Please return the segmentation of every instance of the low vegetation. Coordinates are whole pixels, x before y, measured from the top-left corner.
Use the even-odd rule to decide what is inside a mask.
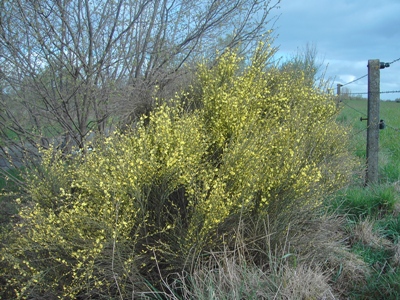
[[[398,138],[400,125],[399,119],[398,104],[394,102],[381,102],[380,109],[380,115],[387,125],[385,129],[380,131],[380,149],[379,158],[380,176],[377,184],[364,187],[363,173],[355,177],[351,186],[338,193],[329,205],[335,214],[343,215],[346,221],[345,226],[348,246],[351,253],[356,254],[368,266],[369,272],[362,285],[353,285],[346,293],[351,299],[398,299],[400,295],[399,278],[400,274],[399,263],[399,229],[398,225],[400,213],[400,174],[399,155],[400,143]],[[353,130],[350,146],[355,155],[364,161],[366,154],[366,124],[360,121],[361,116],[365,117],[367,110],[367,99],[350,99],[344,101],[342,112],[338,119],[344,124],[348,124]]]

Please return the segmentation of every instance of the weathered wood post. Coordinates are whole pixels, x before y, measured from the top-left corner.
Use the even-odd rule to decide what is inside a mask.
[[[378,163],[379,141],[379,127],[380,89],[380,61],[377,59],[368,60],[368,107],[367,148],[366,157],[367,161],[366,178],[365,185],[376,183],[378,180]]]
[[[344,85],[340,84],[337,84],[337,104],[336,102],[337,108],[339,108],[341,100],[341,87]]]

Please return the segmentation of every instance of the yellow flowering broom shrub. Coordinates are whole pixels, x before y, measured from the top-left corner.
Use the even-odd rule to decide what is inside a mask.
[[[345,184],[351,171],[351,162],[346,150],[346,134],[343,128],[335,122],[336,108],[331,96],[309,85],[300,71],[279,71],[266,63],[271,53],[269,48],[261,47],[246,70],[239,71],[241,58],[232,52],[222,55],[215,66],[210,69],[205,64],[199,66],[199,81],[200,93],[188,94],[167,102],[161,102],[148,117],[143,117],[134,131],[126,133],[117,133],[97,145],[93,151],[65,158],[55,150],[44,151],[41,171],[28,177],[28,194],[20,211],[17,223],[1,253],[2,280],[7,282],[7,294],[18,298],[39,298],[86,299],[99,297],[125,299],[146,291],[147,286],[158,278],[183,269],[189,257],[210,249],[217,249],[228,235],[233,234],[239,218],[266,218],[284,233],[293,217],[301,211],[317,207],[324,195]],[[198,109],[186,110],[180,101],[181,97],[202,104]]]

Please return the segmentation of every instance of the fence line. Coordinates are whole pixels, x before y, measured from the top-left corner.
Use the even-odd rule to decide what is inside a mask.
[[[380,91],[380,69],[384,69],[397,62],[400,61],[400,57],[388,63],[380,62],[380,59],[374,59],[368,60],[368,74],[362,76],[344,84],[337,84],[337,92],[338,96],[337,103],[341,102],[346,106],[357,112],[359,114],[364,115],[366,114],[342,101],[341,88],[364,78],[368,76],[368,91],[360,93],[347,93],[347,95],[352,94],[356,94],[360,95],[364,94],[368,94],[368,109],[367,118],[360,117],[360,121],[367,120],[367,128],[364,128],[360,131],[352,132],[351,137],[357,136],[367,130],[366,164],[366,170],[365,186],[378,181],[379,169],[379,158],[378,154],[379,148],[379,133],[380,129],[384,129],[386,127],[395,130],[397,133],[399,130],[389,125],[386,125],[384,121],[379,114],[380,99],[379,94],[400,93],[400,90],[384,91]]]
[[[368,73],[351,81],[344,84],[341,84],[341,87],[346,86],[353,83],[358,81],[368,76]],[[382,94],[396,93],[400,93],[400,90],[396,91],[389,91],[379,92]],[[400,61],[400,58],[398,58],[394,60],[386,64],[390,65],[389,66],[399,61]],[[359,93],[346,93],[349,94],[357,94],[359,95],[364,94],[368,94],[368,92],[363,92]]]

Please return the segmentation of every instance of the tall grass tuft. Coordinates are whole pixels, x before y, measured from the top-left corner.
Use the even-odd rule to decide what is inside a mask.
[[[376,217],[380,215],[392,212],[398,199],[397,193],[392,185],[377,185],[373,186],[369,186],[364,188],[355,186],[356,187],[350,187],[337,194],[331,204],[331,208],[335,211],[341,213],[346,214],[348,218],[355,220],[364,219],[371,216]]]

